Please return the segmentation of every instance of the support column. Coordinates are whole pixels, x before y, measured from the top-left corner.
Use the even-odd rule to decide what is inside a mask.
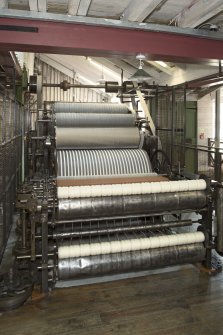
[[[220,182],[221,182],[221,154],[219,149],[220,145],[220,118],[221,110],[220,106],[221,90],[220,88],[216,91],[215,100],[215,179]]]

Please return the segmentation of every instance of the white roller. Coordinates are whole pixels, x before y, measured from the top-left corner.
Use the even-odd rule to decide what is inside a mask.
[[[97,255],[115,253],[132,251],[156,248],[160,248],[164,247],[198,243],[204,242],[205,238],[204,234],[201,232],[195,232],[191,233],[179,234],[171,235],[167,235],[152,237],[135,239],[106,242],[86,244],[75,245],[67,246],[63,246],[59,247],[58,251],[58,255],[59,259],[65,258],[80,257]]]
[[[58,187],[57,189],[58,199],[69,198],[79,198],[94,197],[119,196],[139,194],[165,193],[170,192],[196,191],[207,189],[206,188],[206,182],[202,179],[197,180],[191,180],[173,181],[137,183],[122,184],[102,185],[81,186],[65,187]]]

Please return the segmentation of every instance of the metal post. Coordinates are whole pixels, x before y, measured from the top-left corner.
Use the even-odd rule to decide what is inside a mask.
[[[187,110],[186,101],[186,84],[184,87],[184,99],[183,116],[183,152],[182,154],[183,160],[182,164],[184,168],[185,166],[185,158],[186,152],[185,148],[186,142],[186,114]]]
[[[121,86],[123,86],[124,72],[122,68],[121,71]],[[120,98],[122,104],[123,102],[123,95],[121,95],[121,100]]]
[[[173,153],[175,150],[174,144],[175,144],[174,138],[175,136],[175,124],[174,126],[175,118],[176,107],[175,100],[175,89],[173,86],[172,91],[172,107],[171,124],[171,155],[171,172],[173,169],[173,159],[174,155]]]
[[[22,248],[25,249],[26,249],[26,245],[27,247],[26,242],[27,231],[26,222],[26,212],[24,208],[22,211],[22,217],[21,215],[22,219]]]
[[[219,153],[220,141],[220,111],[221,113],[220,104],[220,97],[221,91],[220,87],[217,91],[216,89],[215,100],[215,179],[218,181],[222,180],[221,179],[221,154]]]
[[[40,219],[42,227],[42,283],[41,288],[43,293],[48,293],[48,223],[47,225],[48,218],[47,211],[43,213],[42,212]]]
[[[206,235],[206,246],[207,250],[206,254],[206,258],[204,262],[205,267],[209,269],[211,269],[212,265],[211,263],[212,259],[212,217],[212,204],[213,200],[211,196],[208,196],[207,199],[208,203],[207,204],[207,212],[204,214],[202,220],[203,218],[204,227]]]
[[[25,138],[25,128],[24,130],[25,122],[25,114],[24,116],[25,111],[25,107],[23,105],[21,112],[21,120],[22,118],[21,123],[22,123],[21,126],[22,139],[21,143],[22,147],[21,149],[22,153],[22,159],[21,157],[22,163],[21,161],[22,167],[22,171],[21,175],[22,173],[21,179],[23,179],[19,182],[24,182],[25,178],[25,142],[24,144]]]

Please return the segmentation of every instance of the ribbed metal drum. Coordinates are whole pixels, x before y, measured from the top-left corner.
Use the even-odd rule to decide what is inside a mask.
[[[126,148],[138,148],[143,141],[137,128],[136,127],[122,128],[66,128],[56,127],[56,143],[57,149],[102,149],[111,148],[115,149]]]
[[[120,150],[57,150],[57,177],[70,177],[74,178],[83,177],[106,176],[135,175],[142,175],[149,174],[151,170],[150,162],[147,153],[143,150],[139,149],[133,150],[127,149],[123,150],[119,149]]]
[[[123,104],[107,103],[72,103],[56,102],[54,105],[54,111],[57,113],[97,113],[102,114],[100,113],[107,114],[127,114],[130,112],[127,106]]]
[[[73,113],[67,112],[69,113],[56,113],[56,123],[57,127],[87,127],[124,127],[135,127],[135,114],[101,114],[97,113],[93,114],[93,113],[89,114],[85,113]]]
[[[175,246],[130,252],[120,253],[83,257],[71,258],[63,259],[59,259],[58,268],[58,274],[59,280],[64,280],[78,278],[85,278],[91,276],[120,273],[138,270],[147,270],[164,266],[178,264],[199,262],[205,259],[205,249],[203,243],[194,244]]]

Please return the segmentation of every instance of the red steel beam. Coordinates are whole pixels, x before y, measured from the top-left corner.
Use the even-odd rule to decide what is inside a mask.
[[[212,39],[205,37],[190,36],[167,32],[138,30],[117,27],[110,27],[76,23],[70,23],[40,20],[35,20],[11,18],[0,18],[0,50],[21,51],[26,51],[40,53],[53,53],[79,55],[108,57],[125,56],[123,57],[134,56],[140,52],[147,55],[151,59],[159,59],[175,61],[189,61],[193,60],[198,61],[212,59],[223,59],[223,41]],[[19,27],[36,28],[36,32],[19,31],[12,31],[14,25],[17,30],[23,30]]]

